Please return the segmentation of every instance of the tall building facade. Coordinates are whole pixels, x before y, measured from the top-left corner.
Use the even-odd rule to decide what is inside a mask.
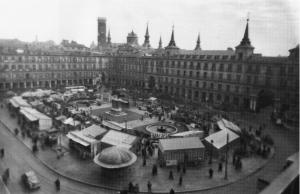
[[[107,41],[106,36],[106,18],[100,17],[99,17],[97,21],[98,21],[98,47],[105,47],[106,45],[106,39]]]
[[[101,77],[105,77],[104,72],[108,64],[106,58],[97,53],[85,52],[71,52],[63,51],[47,52],[33,51],[20,53],[11,51],[7,52],[0,52],[0,92],[11,90],[22,90],[34,88],[55,88],[68,86],[81,85],[90,86],[94,85],[93,80],[97,78],[101,73]]]
[[[138,51],[119,54],[117,52],[109,56],[108,75],[110,84],[117,87],[127,87],[154,90],[158,93],[164,93],[176,99],[181,99],[187,102],[201,103],[224,104],[255,110],[272,104],[278,110],[284,108],[298,108],[299,102],[299,54],[299,46],[290,50],[290,55],[285,57],[268,57],[254,53],[254,48],[251,44],[249,33],[249,25],[247,20],[246,28],[242,40],[235,50],[230,48],[226,50],[205,50],[201,49],[199,36],[194,50],[182,50],[176,44],[175,39],[174,28],[173,28],[169,44],[163,49],[159,45],[159,49],[150,49],[146,50],[142,48]]]

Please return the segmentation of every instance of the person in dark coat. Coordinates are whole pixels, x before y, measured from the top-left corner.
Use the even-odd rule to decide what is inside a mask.
[[[211,167],[209,170],[209,178],[212,178],[213,176],[213,169]]]
[[[174,189],[170,189],[170,190],[169,194],[175,194],[175,193]]]
[[[58,177],[55,182],[56,190],[59,191],[60,189],[60,181]]]
[[[152,188],[152,184],[149,180],[147,184],[148,192],[151,192]]]
[[[179,179],[179,183],[178,183],[180,187],[182,185],[182,181],[183,181],[182,175],[180,175]]]
[[[169,179],[172,180],[174,179],[173,173],[172,169],[169,173]]]
[[[132,192],[134,187],[132,182],[130,182],[128,186],[128,191],[131,192]]]
[[[218,167],[218,171],[221,172],[223,167],[223,166],[222,162],[220,162]]]

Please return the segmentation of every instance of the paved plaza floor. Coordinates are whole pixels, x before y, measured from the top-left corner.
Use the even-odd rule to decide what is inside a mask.
[[[67,152],[64,156],[57,160],[57,154],[54,149],[47,148],[39,151],[36,156],[41,160],[50,168],[67,177],[90,184],[97,185],[101,187],[105,187],[117,189],[126,189],[129,182],[138,183],[141,191],[147,191],[147,182],[151,180],[152,186],[152,190],[155,192],[166,192],[173,188],[177,191],[198,190],[203,190],[220,186],[235,182],[248,176],[255,172],[267,163],[268,160],[257,157],[246,158],[242,160],[243,164],[242,170],[238,171],[234,169],[231,163],[232,159],[229,156],[228,175],[228,179],[224,180],[224,166],[222,172],[217,172],[219,162],[215,161],[210,165],[205,162],[201,166],[187,168],[187,172],[183,176],[183,182],[182,186],[178,186],[179,174],[175,168],[158,168],[158,176],[152,176],[152,165],[156,163],[157,153],[152,157],[148,157],[146,166],[142,165],[141,157],[139,157],[136,163],[130,167],[125,169],[111,171],[103,169],[92,162],[92,160],[83,160],[76,155],[78,154],[71,152]],[[16,119],[10,117],[10,115],[5,108],[0,110],[0,116],[1,120],[8,128],[12,130],[17,127],[19,128]],[[23,141],[25,145],[31,148],[32,144],[31,140],[28,138],[23,139],[17,136]],[[212,179],[209,178],[208,173],[208,168],[213,168],[215,172]],[[170,169],[174,174],[174,180],[169,180],[168,178]]]

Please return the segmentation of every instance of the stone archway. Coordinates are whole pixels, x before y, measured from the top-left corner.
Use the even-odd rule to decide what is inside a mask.
[[[260,90],[257,95],[257,109],[259,110],[268,106],[273,106],[274,104],[274,100],[275,96],[273,92],[270,90]]]

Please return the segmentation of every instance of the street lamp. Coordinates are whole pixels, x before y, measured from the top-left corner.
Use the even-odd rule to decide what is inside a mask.
[[[228,145],[229,139],[229,135],[227,132],[226,143],[226,156],[225,160],[226,158],[225,163],[225,174],[224,179],[227,180],[228,178]]]
[[[213,144],[214,142],[215,141],[211,140],[211,148],[210,152],[211,150],[210,155],[209,164],[212,164],[213,148]]]

